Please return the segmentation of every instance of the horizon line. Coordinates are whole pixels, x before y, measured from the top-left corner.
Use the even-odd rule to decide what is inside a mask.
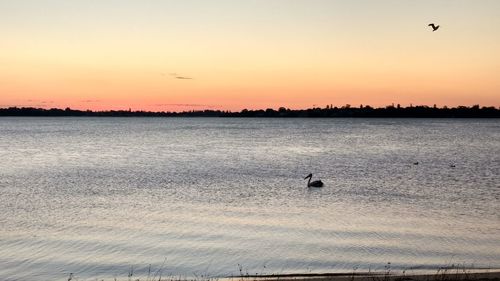
[[[76,108],[66,107],[44,107],[32,105],[14,105],[4,106],[0,105],[0,110],[19,109],[31,109],[48,111],[53,110],[91,112],[95,113],[104,112],[134,112],[138,113],[142,112],[153,113],[179,113],[200,112],[204,112],[208,111],[213,112],[240,113],[244,111],[264,111],[271,110],[278,111],[282,110],[291,111],[304,111],[318,109],[322,110],[335,109],[386,109],[393,108],[397,109],[420,108],[445,109],[471,108],[492,108],[500,110],[500,106],[486,105],[481,106],[480,104],[450,106],[444,105],[442,106],[422,104],[413,105],[411,102],[409,106],[403,106],[393,103],[389,105],[374,107],[375,106],[361,104],[357,107],[350,104],[338,105],[329,104],[323,107],[314,105],[312,107],[304,108],[290,108],[285,106],[260,108],[256,109],[244,108],[240,110],[219,109],[209,106],[206,108],[202,108],[178,111],[164,110],[158,110],[132,109],[132,107],[120,109],[105,109],[101,110]]]

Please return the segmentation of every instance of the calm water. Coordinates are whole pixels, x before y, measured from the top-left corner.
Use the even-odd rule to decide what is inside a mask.
[[[70,271],[81,280],[95,278],[126,278],[133,267],[134,276],[144,276],[149,269],[161,271],[163,276],[225,276],[242,273],[332,272],[375,269],[382,270],[389,261],[393,269],[410,268],[432,270],[439,266],[459,263],[479,267],[500,267],[500,120],[280,119],[232,119],[74,118],[0,118],[0,280],[67,280]],[[311,172],[327,185],[321,189],[308,189],[303,177]]]

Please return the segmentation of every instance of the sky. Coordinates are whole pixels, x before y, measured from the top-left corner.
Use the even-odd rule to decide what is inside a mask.
[[[97,110],[118,109],[173,111],[211,109],[233,110],[287,107],[296,109],[330,105],[358,105],[384,106],[392,104],[453,106],[462,105],[500,106],[500,1],[492,0],[281,0],[0,0],[0,107],[15,106],[53,107]],[[440,29],[433,33],[428,23],[440,24]]]

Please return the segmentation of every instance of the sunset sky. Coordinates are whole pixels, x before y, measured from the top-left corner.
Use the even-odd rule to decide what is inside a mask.
[[[286,106],[294,109],[331,104],[340,106],[344,104],[382,106],[394,103],[448,106],[479,104],[500,107],[500,1],[496,0],[379,0],[174,0],[57,0],[0,0],[0,106],[66,107],[99,110],[103,109],[164,110],[214,109],[235,110]],[[427,24],[432,22],[442,26],[435,33]]]

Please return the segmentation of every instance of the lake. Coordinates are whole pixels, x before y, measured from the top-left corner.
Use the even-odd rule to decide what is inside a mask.
[[[318,273],[378,270],[435,271],[438,267],[458,264],[478,268],[500,267],[500,121],[495,119],[297,119],[151,118],[29,118],[0,118],[0,280],[67,280],[70,273],[81,280],[144,277],[150,271],[165,276],[220,277],[242,274]],[[309,173],[326,184],[323,188],[308,188],[304,177]]]

